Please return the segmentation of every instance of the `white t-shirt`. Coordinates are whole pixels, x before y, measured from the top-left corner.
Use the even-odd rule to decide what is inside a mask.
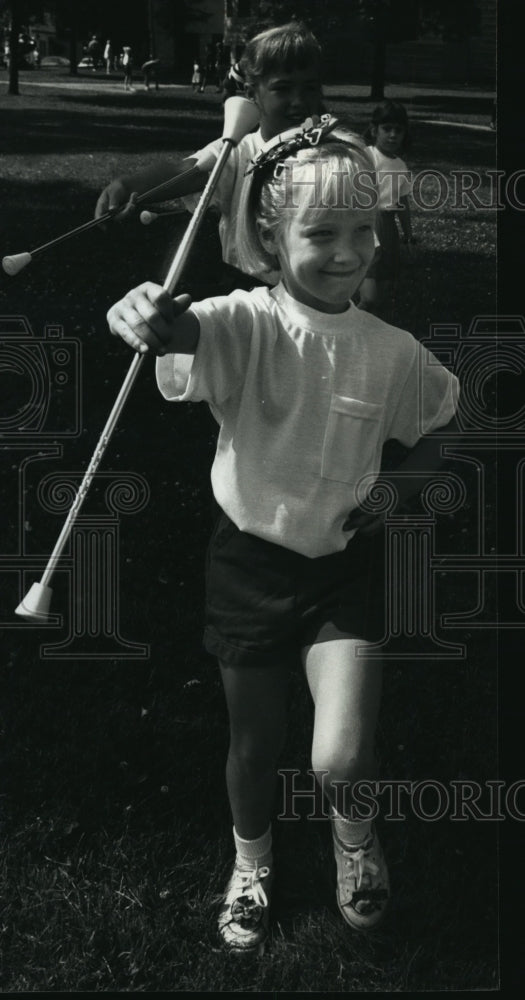
[[[227,296],[208,299],[190,306],[200,322],[200,337],[195,356],[170,354],[156,360],[157,386],[168,401],[207,401],[220,428],[211,477],[215,499],[238,528],[313,558],[343,549],[355,532],[342,529],[350,511],[357,506],[356,487],[363,476],[379,474],[383,442],[393,438],[412,448],[420,436],[448,423],[456,412],[458,380],[409,333],[390,326],[352,304],[344,314],[326,314],[299,303],[280,284],[272,289],[237,290]]]
[[[217,207],[221,214],[219,225],[219,233],[225,262],[245,270],[237,255],[237,232],[239,203],[246,170],[250,162],[264,144],[260,129],[256,132],[247,134],[231,151],[225,164],[212,198],[211,204]],[[190,156],[197,161],[197,165],[204,164],[209,169],[210,156],[215,160],[219,157],[223,144],[221,139],[217,139]],[[194,194],[183,197],[183,203],[190,212],[194,211],[198,203],[200,194]]]
[[[400,198],[409,194],[412,186],[411,179],[411,174],[405,162],[399,157],[387,157],[374,146],[368,146],[367,149],[371,156],[374,163],[378,188],[378,208],[383,211],[394,211],[400,208]]]

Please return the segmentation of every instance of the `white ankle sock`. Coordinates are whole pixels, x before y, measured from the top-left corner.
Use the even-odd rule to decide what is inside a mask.
[[[372,825],[372,821],[364,821],[354,822],[342,816],[332,806],[332,820],[338,838],[345,846],[356,847],[363,843],[367,838],[371,830]]]
[[[240,837],[234,827],[233,832],[234,839],[237,855],[237,861],[240,866],[244,868],[251,868],[267,866],[271,866],[272,862],[272,834],[270,825],[265,833],[260,837],[252,840],[248,840]]]

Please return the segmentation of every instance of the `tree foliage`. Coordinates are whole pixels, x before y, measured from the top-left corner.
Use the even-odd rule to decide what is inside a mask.
[[[254,0],[252,7],[256,30],[295,19],[305,21],[320,39],[329,34],[354,27],[361,27],[371,40],[380,31],[384,32],[387,43],[409,39],[415,39],[430,33],[445,41],[462,40],[479,31],[480,19],[479,0]]]
[[[155,0],[154,7],[156,20],[159,25],[172,32],[183,32],[188,21],[206,21],[212,16],[209,12],[203,9],[197,0],[179,0],[175,3],[171,0]]]
[[[479,0],[300,0],[255,0],[252,6],[254,13],[252,31],[297,18],[307,23],[323,45],[324,40],[337,34],[351,32],[372,45],[371,98],[382,99],[384,90],[387,45],[407,40],[415,40],[430,35],[444,41],[462,41],[479,31],[480,21]]]
[[[431,31],[444,41],[462,41],[471,36],[479,33],[481,22],[481,13],[479,0],[421,0],[419,15],[419,26],[421,34]]]
[[[320,41],[331,34],[349,26],[352,20],[351,0],[255,0],[251,5],[252,15],[250,21],[249,33],[253,34],[272,26],[286,23],[293,20],[299,20],[307,24]]]

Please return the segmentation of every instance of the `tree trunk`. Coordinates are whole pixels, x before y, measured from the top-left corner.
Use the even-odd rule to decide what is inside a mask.
[[[8,93],[11,95],[19,95],[19,70],[18,66],[19,60],[19,46],[18,42],[21,25],[21,20],[19,6],[17,0],[12,0],[11,7],[11,25],[9,37],[9,82]]]
[[[376,38],[374,45],[371,90],[370,96],[373,100],[380,101],[384,99],[384,92],[386,69],[386,42],[384,36],[380,38]]]
[[[77,44],[78,34],[77,25],[73,24],[69,30],[69,50],[70,68],[69,75],[78,76],[77,63]]]
[[[153,6],[152,0],[148,0],[147,6],[149,46],[149,51],[151,58],[156,58],[157,51],[156,40],[156,36]]]
[[[377,7],[373,22],[373,59],[371,89],[371,99],[378,101],[383,100],[384,96],[384,91],[386,71],[387,12],[385,4],[381,3]]]

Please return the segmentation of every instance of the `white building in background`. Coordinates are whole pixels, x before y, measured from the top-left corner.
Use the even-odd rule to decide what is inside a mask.
[[[44,12],[44,20],[30,24],[29,29],[30,36],[33,38],[37,46],[41,58],[54,54],[54,44],[56,37],[55,23],[48,12]]]
[[[42,22],[31,19],[29,23],[22,26],[19,38],[19,42],[22,48],[28,49],[28,45],[32,42],[34,50],[38,52],[39,59],[54,53],[55,49],[56,31],[54,22],[49,12],[44,12]],[[0,39],[3,31],[2,50],[4,61],[7,65],[9,54],[9,40],[10,28],[8,24],[2,29],[0,26]],[[31,62],[29,51],[26,57]]]
[[[182,22],[180,33],[173,37],[162,28],[159,17],[155,9],[155,0],[151,0],[150,31],[153,37],[155,51],[163,66],[173,68],[176,75],[179,71],[186,77],[195,61],[202,63],[207,45],[223,40],[225,20],[225,0],[199,0],[192,5],[201,16],[194,18],[189,17]]]

